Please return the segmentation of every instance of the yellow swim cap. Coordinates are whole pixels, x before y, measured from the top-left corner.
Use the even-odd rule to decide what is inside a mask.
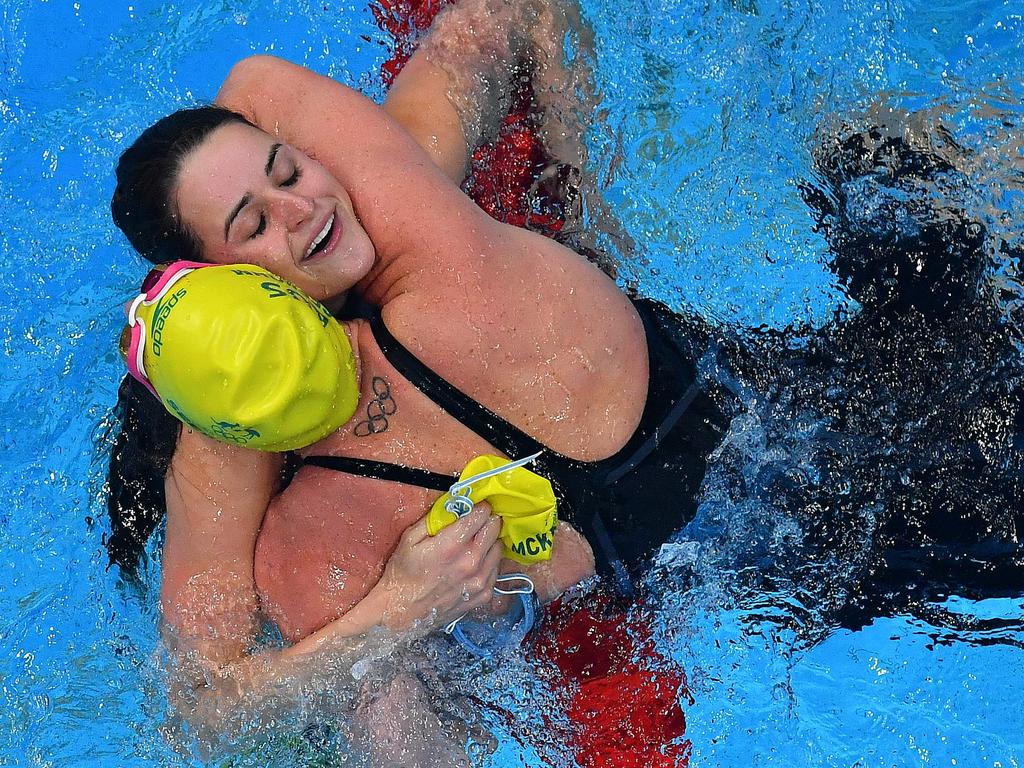
[[[172,279],[162,279],[158,288],[139,296],[128,311],[133,343],[128,366],[136,377],[150,384],[168,410],[180,420],[214,439],[266,451],[286,451],[306,446],[333,432],[353,416],[359,397],[355,359],[348,339],[338,322],[319,304],[293,285],[262,268],[244,264],[200,267]]]
[[[487,501],[495,514],[502,518],[502,526],[499,538],[503,541],[504,557],[525,564],[550,560],[555,530],[557,526],[557,502],[551,483],[545,478],[523,467],[518,467],[474,482],[469,489],[471,502]],[[451,493],[446,493],[434,503],[427,517],[428,534],[434,535],[459,518],[445,507],[452,499]],[[460,475],[460,482],[511,463],[508,459],[491,455],[481,455],[469,462]]]

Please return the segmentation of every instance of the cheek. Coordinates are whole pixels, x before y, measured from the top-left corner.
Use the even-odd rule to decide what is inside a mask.
[[[289,269],[293,264],[288,247],[287,237],[275,231],[270,231],[230,251],[231,255],[235,261],[242,261],[258,265],[279,273],[280,269]]]
[[[235,254],[225,246],[210,247],[204,243],[202,245],[203,257],[208,261],[214,264],[228,264],[233,263],[239,260],[236,254]]]

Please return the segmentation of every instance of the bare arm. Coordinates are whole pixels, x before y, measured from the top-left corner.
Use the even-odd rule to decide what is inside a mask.
[[[569,589],[595,573],[595,565],[593,553],[590,546],[579,532],[564,522],[560,522],[554,537],[554,546],[551,559],[534,565],[527,572],[535,584],[537,598],[542,604],[550,602]],[[501,569],[506,572],[520,570],[523,566],[506,560],[506,565]]]
[[[384,576],[362,601],[340,618],[287,649],[252,653],[258,604],[252,570],[255,541],[266,506],[276,489],[281,457],[223,445],[185,429],[166,480],[168,519],[161,598],[168,647],[180,662],[176,698],[180,712],[188,714],[212,736],[232,730],[232,724],[244,723],[255,710],[276,704],[287,691],[297,692],[331,657],[354,660],[362,653],[372,630],[379,627],[391,634],[408,631],[417,622],[424,631],[453,618],[468,607],[486,604],[500,559],[499,523],[483,506],[437,537],[428,537],[422,520],[407,530],[385,569]]]
[[[259,127],[315,157],[343,185],[353,201],[356,214],[373,243],[381,265],[404,253],[415,252],[438,259],[465,246],[469,231],[476,231],[481,239],[496,228],[490,219],[436,166],[432,158],[401,125],[382,108],[355,91],[307,69],[273,57],[255,55],[235,65],[217,97],[218,103],[242,114]],[[434,220],[442,211],[446,220],[460,225],[450,227],[424,227],[424,221]]]
[[[382,108],[404,129],[452,182],[459,184],[466,175],[470,150],[482,140],[492,138],[506,112],[517,66],[530,49],[543,98],[567,84],[562,65],[562,38],[566,29],[564,9],[549,7],[547,0],[462,0],[442,10],[423,43],[403,68],[386,97]],[[217,97],[218,103],[256,118],[255,122],[269,132],[288,134],[304,116],[319,116],[325,112],[296,110],[294,100],[308,85],[296,70],[270,66],[271,57],[251,57],[235,66]],[[283,78],[280,91],[272,78]],[[260,77],[250,77],[251,70],[259,70]]]
[[[458,184],[466,175],[470,150],[459,114],[449,100],[450,81],[447,72],[434,64],[420,51],[413,56],[395,80],[383,104],[384,110],[400,124],[430,156],[433,161],[449,179]]]
[[[605,234],[626,254],[634,248],[631,239],[604,200],[594,177],[586,171],[588,159],[585,137],[599,99],[590,68],[595,59],[593,33],[582,18],[577,0],[461,0],[440,12],[429,33],[396,82],[384,105],[419,141],[453,180],[460,183],[468,155],[478,143],[493,139],[509,107],[508,95],[514,91],[516,77],[530,76],[534,103],[541,115],[536,130],[546,149],[550,164],[541,176],[555,176],[575,189],[561,193],[566,201],[574,204],[567,211],[566,232],[577,232],[578,247],[597,254],[605,248],[600,235]],[[576,51],[571,61],[566,61],[566,41]],[[589,212],[590,224],[584,227],[584,204]],[[601,267],[614,272],[609,259]],[[389,104],[394,97],[396,110]]]
[[[414,137],[452,181],[459,184],[466,175],[470,151],[482,140],[493,137],[508,109],[508,94],[514,90],[514,72],[526,49],[526,28],[536,21],[535,0],[461,0],[439,12],[429,32],[393,84],[382,106]]]
[[[509,97],[516,89],[515,80],[529,75],[536,104],[542,108],[543,120],[539,130],[553,159],[581,168],[585,158],[582,117],[593,102],[594,91],[587,64],[592,58],[593,39],[574,0],[461,0],[442,9],[413,57],[398,76],[383,106],[407,129],[456,183],[462,181],[469,153],[477,143],[493,139],[510,106]],[[572,66],[566,65],[565,50],[567,37],[577,52]]]

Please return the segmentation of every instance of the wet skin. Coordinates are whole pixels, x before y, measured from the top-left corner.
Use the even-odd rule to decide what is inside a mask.
[[[261,125],[280,130],[274,137],[238,127],[200,147],[186,163],[177,195],[178,210],[201,237],[207,256],[216,261],[245,261],[267,266],[329,302],[352,285],[381,308],[388,327],[401,343],[454,385],[552,449],[581,460],[603,459],[622,447],[637,427],[647,396],[647,353],[642,324],[629,302],[611,279],[573,252],[541,236],[495,222],[473,204],[399,124],[359,93],[286,63],[263,60],[240,82],[228,81],[218,101]],[[262,526],[252,568],[265,603],[291,639],[296,640],[341,614],[377,575],[403,526],[422,517],[434,496],[418,489],[325,471],[304,470],[258,519],[255,510],[238,512],[240,531]],[[382,372],[394,390],[398,411],[389,431],[359,437],[352,422],[315,449],[454,473],[476,454],[495,451],[429,402],[385,366],[366,328],[356,328],[364,401],[373,376]],[[169,516],[164,563],[163,605],[170,615],[176,605],[202,599],[184,588],[196,566],[190,560],[188,530]],[[559,578],[567,588],[593,567],[586,544],[568,534]],[[344,228],[320,259],[302,260],[332,209]],[[189,449],[184,438],[174,460],[187,473]],[[267,173],[270,150],[278,142],[285,144]],[[297,122],[293,115],[316,116]],[[302,171],[292,184],[295,165]]]
[[[217,263],[258,263],[292,282],[317,299],[327,302],[343,294],[368,273],[374,262],[373,245],[354,214],[351,199],[339,182],[317,161],[261,131],[241,123],[223,125],[186,158],[181,168],[175,198],[181,219],[202,241],[206,258]]]

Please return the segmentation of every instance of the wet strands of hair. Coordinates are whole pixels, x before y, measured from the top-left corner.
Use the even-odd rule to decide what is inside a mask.
[[[185,159],[215,131],[223,125],[234,123],[252,125],[240,115],[220,107],[198,107],[178,111],[160,120],[145,131],[120,158],[117,170],[117,185],[111,201],[111,212],[116,225],[121,229],[138,253],[155,264],[181,259],[203,261],[201,246],[196,236],[183,225],[178,216],[175,194],[180,168]]]

